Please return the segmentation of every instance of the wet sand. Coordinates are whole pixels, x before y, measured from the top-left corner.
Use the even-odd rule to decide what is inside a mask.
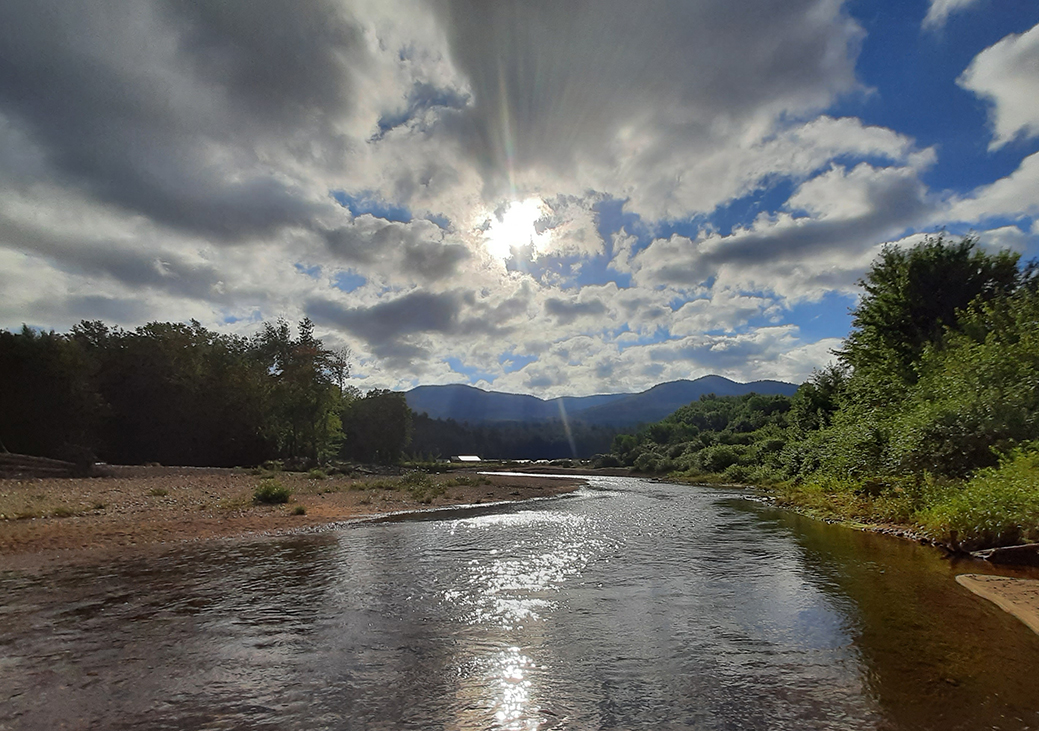
[[[979,596],[985,598],[1019,619],[1037,633],[1039,633],[1039,580],[1014,578],[997,576],[973,574],[963,574],[956,577],[957,582]]]
[[[334,476],[316,480],[303,473],[277,473],[273,478],[293,493],[288,503],[280,505],[255,505],[252,493],[266,476],[236,469],[137,467],[113,469],[113,476],[89,478],[0,479],[0,569],[74,560],[82,553],[125,553],[149,545],[305,529],[367,516],[461,504],[475,504],[545,497],[575,490],[586,482],[580,478],[557,479],[533,476],[483,477],[470,470],[428,476],[440,495],[408,490],[398,477],[358,477]]]

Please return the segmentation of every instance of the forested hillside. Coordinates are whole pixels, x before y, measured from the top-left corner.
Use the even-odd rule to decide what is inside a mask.
[[[617,459],[646,471],[672,472],[690,479],[716,479],[772,485],[780,499],[824,515],[848,519],[915,524],[946,542],[971,547],[1039,539],[1039,282],[1035,265],[1021,266],[1017,254],[985,252],[970,237],[956,243],[937,236],[911,249],[887,248],[861,282],[865,294],[854,312],[853,329],[838,353],[836,363],[812,376],[792,397],[707,397],[632,435],[618,436],[612,449]]]
[[[395,461],[409,440],[411,415],[402,394],[376,390],[363,397],[345,383],[350,371],[347,353],[325,349],[309,320],[302,320],[295,338],[287,323],[266,324],[250,339],[211,332],[194,321],[189,325],[154,322],[129,332],[98,322],[82,322],[66,334],[40,333],[24,327],[20,333],[0,332],[0,443],[10,451],[86,463],[96,460],[129,464],[152,462],[173,465],[221,466],[250,465],[277,458],[298,462],[315,462],[335,457],[368,461]]]
[[[740,383],[718,375],[706,375],[693,380],[679,380],[659,384],[639,393],[604,394],[581,397],[567,397],[545,400],[528,395],[486,391],[462,384],[419,386],[405,393],[409,406],[418,414],[424,413],[434,419],[450,420],[471,425],[510,423],[559,422],[564,418],[572,424],[579,422],[588,427],[631,427],[656,421],[666,416],[682,405],[707,394],[736,395],[751,393],[792,395],[798,389],[795,384],[769,380]]]

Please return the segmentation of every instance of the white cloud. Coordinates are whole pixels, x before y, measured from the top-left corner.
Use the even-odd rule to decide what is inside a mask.
[[[6,68],[0,88],[0,327],[25,322],[64,329],[85,316],[131,327],[152,319],[198,319],[208,327],[249,334],[262,319],[315,317],[327,342],[350,345],[366,388],[467,381],[446,363],[456,357],[498,388],[549,395],[642,389],[662,380],[718,373],[742,380],[772,376],[798,380],[829,359],[830,341],[806,342],[786,316],[792,304],[852,289],[881,243],[933,222],[938,208],[919,179],[938,154],[899,132],[823,113],[841,96],[865,93],[853,74],[863,31],[840,0],[755,0],[738,9],[726,0],[667,0],[649,5],[612,0],[517,5],[493,0],[316,0],[303,6],[284,0],[258,0],[245,12],[232,3],[88,0],[69,10],[60,0],[10,0],[0,6]],[[979,54],[963,82],[993,100],[996,128],[1009,137],[1035,132],[1024,102],[1010,97],[1030,91],[1025,73],[1033,30]],[[1014,175],[948,204],[956,217],[973,222],[989,215],[1036,215],[1038,161],[1028,158]],[[745,220],[726,236],[706,226],[697,234],[654,237],[654,232],[773,188],[779,181],[795,189],[783,210]],[[487,224],[513,201],[531,202],[537,247],[507,261],[487,247]],[[598,205],[622,205],[623,227],[603,242]],[[352,213],[333,199],[332,190],[371,204]],[[1013,239],[1010,229],[987,233],[992,241]],[[615,273],[623,285],[600,283]]]
[[[714,288],[726,287],[745,292],[771,291],[787,304],[819,298],[828,291],[850,292],[861,272],[874,257],[879,243],[902,235],[903,230],[926,221],[933,208],[912,167],[874,168],[864,162],[849,171],[838,165],[803,184],[787,202],[791,210],[806,209],[810,215],[800,216],[789,213],[759,217],[751,227],[735,229],[730,235],[708,234],[694,240],[678,236],[656,240],[633,257],[630,263],[637,283],[644,287],[667,286],[682,289],[699,285],[714,277]]]
[[[929,29],[936,29],[942,27],[950,15],[957,12],[962,12],[980,4],[983,0],[930,0],[928,11],[923,21],[923,27]]]
[[[994,135],[989,149],[998,149],[1018,137],[1031,137],[1039,135],[1039,24],[1025,33],[1009,35],[980,53],[963,73],[958,81],[961,86],[992,102],[991,119]]]
[[[951,201],[949,209],[942,215],[949,220],[971,222],[979,222],[991,217],[1008,216],[1012,217],[1029,216],[1039,216],[1039,152],[1025,158],[1017,169],[1012,174],[993,183],[979,188],[967,196]]]

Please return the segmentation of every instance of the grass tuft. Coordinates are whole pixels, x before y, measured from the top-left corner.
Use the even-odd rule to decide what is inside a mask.
[[[257,504],[283,504],[288,502],[291,492],[279,482],[273,478],[269,478],[262,481],[253,494],[253,502]]]

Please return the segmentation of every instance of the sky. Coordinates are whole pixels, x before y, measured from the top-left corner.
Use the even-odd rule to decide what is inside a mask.
[[[861,278],[884,245],[912,246],[929,234],[976,235],[983,246],[1039,257],[1039,3],[1034,0],[532,0],[202,0],[5,0],[0,5],[0,327],[65,331],[83,319],[131,328],[153,321],[197,321],[220,332],[250,335],[265,321],[311,319],[326,345],[351,349],[353,383],[363,390],[454,383],[545,397],[639,391],[663,381],[717,374],[741,381],[769,378],[800,382],[828,362],[849,328]]]

